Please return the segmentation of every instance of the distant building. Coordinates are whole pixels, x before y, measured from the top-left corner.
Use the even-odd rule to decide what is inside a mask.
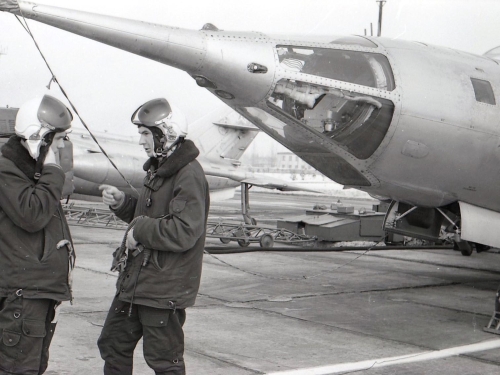
[[[0,136],[9,136],[15,133],[15,119],[19,108],[0,107]]]
[[[305,171],[311,173],[316,170],[308,164],[303,160],[293,153],[291,152],[277,152],[277,158],[278,158],[276,167],[281,170],[294,171]]]

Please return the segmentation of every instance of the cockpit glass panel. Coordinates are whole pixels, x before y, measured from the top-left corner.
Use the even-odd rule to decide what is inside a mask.
[[[272,94],[268,100],[268,106],[272,109],[285,115],[305,128],[334,142],[359,159],[368,159],[380,145],[388,130],[393,117],[394,105],[390,100],[354,92],[349,92],[329,87],[288,79],[282,79],[277,84]]]
[[[363,47],[375,48],[379,47],[373,42],[366,38],[359,36],[351,35],[353,36],[343,36],[336,39],[330,42],[331,44],[352,45],[362,46]]]
[[[375,88],[387,91],[391,91],[395,89],[394,77],[387,57],[381,54],[365,52],[320,48],[287,46],[279,45],[277,49],[280,65],[284,69],[351,83]]]
[[[342,158],[331,151],[323,145],[326,140],[314,130],[308,127],[304,127],[303,124],[288,114],[282,112],[278,112],[270,106],[267,110],[255,107],[238,108],[236,110],[246,118],[308,163],[326,176],[339,183],[344,185],[357,186],[370,186],[370,182],[355,168]]]

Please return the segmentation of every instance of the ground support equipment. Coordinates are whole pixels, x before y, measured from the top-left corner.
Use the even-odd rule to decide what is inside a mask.
[[[73,204],[64,204],[63,208],[67,220],[69,224],[93,227],[97,227],[119,229],[123,229],[127,228],[127,224],[115,216],[111,211],[104,209],[91,208],[82,206],[77,206]]]
[[[482,329],[486,332],[487,332],[495,334],[500,335],[500,311],[495,311],[489,322],[487,326]]]
[[[273,247],[275,243],[294,245],[313,245],[317,238],[312,236],[303,235],[295,233],[286,229],[260,225],[252,225],[243,223],[214,221],[207,222],[207,237],[219,238],[222,243],[227,244],[232,241],[236,241],[241,247],[245,247],[254,242],[258,242],[262,248],[269,248]]]

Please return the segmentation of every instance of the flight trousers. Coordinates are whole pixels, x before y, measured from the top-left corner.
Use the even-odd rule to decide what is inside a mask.
[[[20,374],[25,375],[42,375],[48,367],[49,349],[55,330],[56,324],[53,320],[55,315],[55,307],[60,303],[49,299],[28,299],[22,297],[22,289],[6,297],[0,297],[0,331],[1,335],[0,346],[0,375]]]
[[[105,362],[104,367],[104,375],[131,375],[133,371],[133,353],[139,340],[143,337],[143,352],[146,363],[154,370],[156,375],[185,375],[185,366],[183,357],[184,351],[184,336],[183,327],[186,317],[185,309],[160,309],[142,305],[133,304],[129,317],[130,303],[121,301],[115,296],[108,313],[100,336],[98,340],[98,346],[102,358]]]

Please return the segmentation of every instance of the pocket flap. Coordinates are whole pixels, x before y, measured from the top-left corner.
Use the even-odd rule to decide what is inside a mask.
[[[23,322],[23,332],[26,336],[33,337],[45,337],[46,333],[45,326],[45,322],[26,319]]]
[[[171,203],[172,207],[172,211],[177,214],[183,211],[186,205],[186,200],[177,199],[173,199]]]
[[[164,310],[161,312],[155,311],[151,311],[147,308],[140,311],[140,319],[141,323],[145,326],[154,327],[166,327],[168,322],[169,316],[169,310]]]
[[[21,335],[22,334],[18,333],[4,329],[3,332],[3,344],[10,347],[13,346],[14,346],[19,342]]]

